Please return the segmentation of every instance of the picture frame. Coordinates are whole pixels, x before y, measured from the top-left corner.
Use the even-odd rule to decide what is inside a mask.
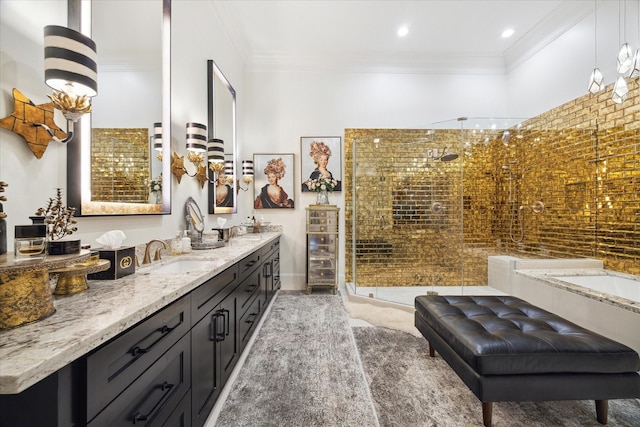
[[[270,209],[274,208],[289,209],[295,209],[295,188],[294,179],[295,175],[294,154],[283,154],[279,153],[271,154],[258,153],[253,155],[254,169],[254,209]],[[268,178],[271,176],[272,181]]]
[[[341,178],[342,164],[341,166],[342,156],[341,152],[342,142],[342,138],[337,135],[332,137],[301,137],[301,150],[300,154],[301,160],[301,192],[307,192],[311,191],[307,184],[307,180],[319,178],[320,174],[327,176],[327,174],[338,182],[338,185],[334,188],[333,192],[340,192],[342,183]],[[327,162],[323,165],[322,163],[318,164],[318,161],[322,162],[323,157]]]
[[[214,182],[209,181],[208,186],[208,212],[211,214],[218,214],[237,213],[237,188],[238,182],[234,177],[223,172],[220,174],[216,174],[209,170],[209,175]],[[234,157],[233,154],[224,154],[225,162],[233,161]]]

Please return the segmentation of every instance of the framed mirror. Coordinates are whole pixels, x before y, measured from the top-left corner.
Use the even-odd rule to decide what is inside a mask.
[[[224,172],[216,174],[209,170],[210,175],[214,178],[208,185],[208,214],[237,213],[237,168],[236,115],[236,91],[213,60],[207,60],[208,90],[208,127],[209,139],[215,138],[224,141],[226,167]]]
[[[130,215],[139,214],[171,214],[170,153],[170,36],[171,0],[132,0],[125,2],[113,2],[90,0],[68,0],[69,26],[91,37],[98,45],[98,95],[93,100],[92,113],[83,117],[76,125],[76,135],[67,147],[67,204],[76,208],[76,216]],[[114,31],[113,22],[118,22],[118,31]]]

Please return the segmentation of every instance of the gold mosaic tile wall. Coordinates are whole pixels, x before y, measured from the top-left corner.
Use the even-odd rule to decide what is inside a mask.
[[[473,130],[345,129],[345,183],[353,180],[353,146],[356,150],[356,214],[352,210],[354,195],[349,184],[345,186],[346,244],[346,281],[353,281],[352,256],[352,221],[356,221],[356,251],[358,286],[487,285],[487,256],[497,254],[542,258],[592,257],[603,260],[607,269],[640,275],[640,93],[637,80],[629,83],[630,95],[622,105],[610,101],[610,88],[595,96],[589,94],[524,122],[521,127],[509,129],[509,139],[503,138],[503,131],[487,131],[481,134]],[[430,150],[441,152],[446,146],[462,155],[456,160],[445,163],[428,158]]]
[[[108,128],[100,129],[95,127],[92,131],[91,156],[92,161],[91,168],[92,172],[91,177],[92,200],[98,202],[145,203],[149,203],[149,183],[150,169],[148,128]]]
[[[443,162],[436,159],[446,148],[461,144],[459,131],[440,131],[436,133],[419,130],[370,129],[347,129],[345,135],[345,158],[347,182],[352,182],[354,138],[357,152],[356,180],[357,212],[353,212],[353,194],[349,187],[345,193],[347,257],[347,276],[351,276],[351,223],[355,220],[357,226],[356,253],[359,286],[406,286],[455,283],[459,284],[462,277],[462,165],[461,161]]]

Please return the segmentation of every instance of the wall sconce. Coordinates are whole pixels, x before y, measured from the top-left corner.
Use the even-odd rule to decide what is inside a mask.
[[[233,160],[225,160],[224,167],[224,173],[226,177],[227,182],[232,185],[234,178],[234,164]]]
[[[78,32],[65,27],[48,26],[44,28],[45,83],[55,91],[49,97],[51,102],[37,105],[15,88],[13,89],[14,109],[13,114],[0,119],[0,127],[7,129],[21,136],[38,160],[42,157],[48,145],[52,140],[65,143],[69,142],[73,137],[73,125],[82,115],[91,111],[91,97],[97,95],[97,63],[96,45],[91,39]],[[54,118],[54,108],[61,110],[67,122],[66,133],[56,125]]]
[[[247,186],[246,190],[240,186],[239,182],[236,183],[238,188],[237,193],[241,188],[244,192],[249,190],[249,186],[253,181],[254,172],[253,161],[251,160],[242,160],[242,169],[243,181]]]
[[[64,27],[51,25],[44,27],[45,83],[54,90],[50,98],[54,107],[62,112],[67,122],[67,137],[63,140],[58,139],[53,132],[47,130],[54,140],[65,143],[73,139],[73,126],[82,115],[91,111],[91,98],[97,95],[97,51],[95,42],[88,37],[74,30]],[[34,124],[38,126],[42,126],[46,128],[45,124]]]
[[[215,174],[218,174],[224,171],[225,166],[224,149],[224,140],[216,138],[212,138],[208,140],[207,147],[207,153],[209,165],[209,169]],[[215,179],[210,181],[211,183],[215,183]]]
[[[191,122],[186,124],[186,142],[187,156],[188,160],[196,166],[197,170],[192,174],[189,173],[184,164],[184,157],[173,152],[172,173],[176,176],[179,184],[183,175],[186,174],[191,177],[196,177],[203,188],[208,179],[206,167],[202,165],[204,158],[204,153],[207,152],[207,127],[199,123]]]

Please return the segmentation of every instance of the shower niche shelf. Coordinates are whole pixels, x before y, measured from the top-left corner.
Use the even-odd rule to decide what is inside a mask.
[[[339,215],[339,208],[335,206],[313,205],[306,208],[307,216],[306,232],[307,236],[307,293],[311,293],[314,287],[329,287],[336,295],[338,284],[338,275],[337,266],[339,231],[338,223]]]

